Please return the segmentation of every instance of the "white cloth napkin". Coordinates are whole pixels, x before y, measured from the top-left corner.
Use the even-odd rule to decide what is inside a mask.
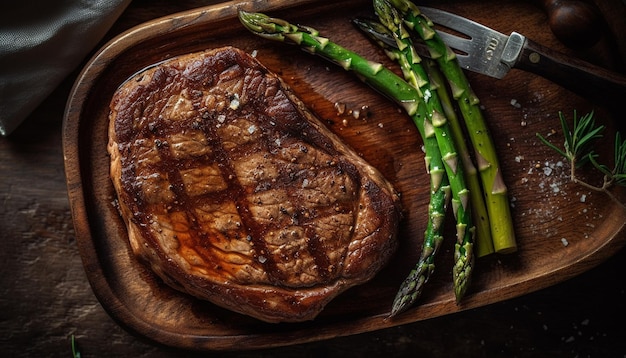
[[[55,89],[66,76],[74,70],[103,37],[131,0],[12,0],[0,5],[0,135],[8,135]]]

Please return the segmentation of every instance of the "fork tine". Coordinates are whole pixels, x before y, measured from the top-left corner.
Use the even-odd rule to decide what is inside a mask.
[[[437,31],[442,40],[450,47],[454,49],[459,50],[465,53],[470,53],[472,47],[472,43],[471,39],[467,39],[448,33],[441,31]]]
[[[468,36],[468,37],[473,38],[484,36],[484,32],[493,32],[493,29],[487,27],[481,24],[453,13],[449,13],[435,8],[425,7],[419,7],[419,10],[429,19],[434,23],[448,28]]]
[[[438,35],[443,42],[457,53],[457,60],[462,67],[479,73],[486,74],[493,77],[501,78],[508,72],[509,67],[500,60],[509,37],[490,28],[479,23],[470,20],[461,16],[436,9],[425,7],[419,7],[422,14],[435,24],[440,26],[436,30]],[[469,39],[445,31],[446,30],[462,34],[462,36],[468,36]]]

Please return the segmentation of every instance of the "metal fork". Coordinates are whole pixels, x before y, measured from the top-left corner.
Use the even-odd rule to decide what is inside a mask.
[[[481,24],[463,17],[437,9],[425,7],[420,7],[420,11],[434,23],[445,27],[437,29],[438,34],[447,45],[457,51],[457,57],[461,66],[469,70],[497,78],[503,78],[511,69],[516,68],[537,74],[582,96],[601,102],[614,101],[618,98],[626,99],[626,76],[566,55],[541,45],[516,32],[508,36]],[[446,28],[460,33],[470,38],[465,38],[446,32]]]

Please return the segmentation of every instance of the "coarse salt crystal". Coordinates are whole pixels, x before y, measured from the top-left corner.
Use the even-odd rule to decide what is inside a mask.
[[[561,238],[561,243],[562,241],[563,246],[565,246],[565,247],[569,245],[569,243],[566,238]]]
[[[552,172],[552,168],[548,166],[545,166],[543,169],[544,175],[549,176],[550,176]]]
[[[429,100],[432,96],[431,92],[429,91],[431,90],[426,89],[424,92],[424,101],[426,102],[430,101]]]

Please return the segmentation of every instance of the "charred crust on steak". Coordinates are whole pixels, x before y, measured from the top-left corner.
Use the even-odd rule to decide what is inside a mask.
[[[319,121],[278,77],[249,55],[232,46],[177,57],[147,69],[125,82],[115,93],[111,103],[108,150],[111,157],[111,178],[118,197],[121,216],[125,222],[132,251],[148,263],[156,274],[173,287],[226,308],[269,322],[312,320],[330,300],[348,288],[371,279],[388,261],[397,246],[395,237],[400,216],[400,204],[392,185]]]

